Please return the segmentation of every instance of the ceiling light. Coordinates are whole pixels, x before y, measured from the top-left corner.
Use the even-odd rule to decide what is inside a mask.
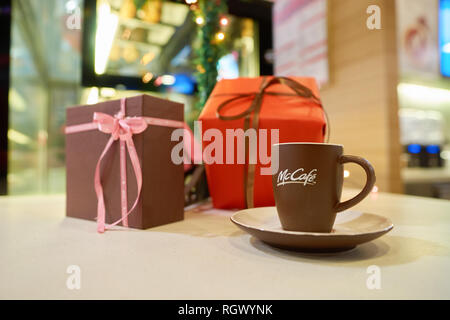
[[[9,129],[7,133],[8,137],[8,139],[18,144],[25,145],[30,144],[32,141],[28,136],[24,134],[13,129]]]
[[[172,75],[163,75],[161,78],[161,80],[162,84],[167,85],[173,85],[175,82],[175,77]]]
[[[143,83],[149,83],[153,77],[153,74],[151,72],[147,72],[146,75],[145,73],[142,79]]]
[[[99,99],[99,89],[96,87],[92,87],[89,92],[86,104],[90,104],[89,105],[98,103]]]
[[[99,5],[97,26],[95,44],[95,72],[100,75],[105,73],[106,68],[113,41],[116,31],[118,24],[118,16],[114,14],[111,14],[111,10],[110,5],[106,2],[104,2]]]
[[[216,34],[216,38],[219,42],[220,41],[224,40],[225,36],[226,35],[222,32],[220,32]]]
[[[228,18],[224,17],[223,16],[220,20],[220,24],[223,26],[227,26],[229,22]]]
[[[195,20],[195,22],[199,25],[203,25],[204,23],[204,18],[202,16],[198,16]]]
[[[450,103],[450,90],[440,88],[414,84],[406,83],[400,83],[398,86],[399,99],[407,99],[407,101],[412,101],[415,103],[419,103],[426,106],[432,106],[448,104]]]

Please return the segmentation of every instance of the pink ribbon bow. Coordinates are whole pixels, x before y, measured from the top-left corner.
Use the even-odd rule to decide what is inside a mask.
[[[98,214],[97,219],[97,231],[103,233],[106,229],[118,224],[123,221],[123,226],[128,226],[127,217],[134,209],[138,203],[142,187],[142,172],[139,160],[134,143],[132,138],[133,134],[138,134],[144,131],[148,125],[144,118],[140,117],[125,117],[122,111],[113,117],[105,113],[95,112],[92,121],[98,125],[98,130],[112,135],[105,147],[97,163],[95,172],[94,185],[98,200],[98,205],[97,210]],[[100,178],[100,168],[102,160],[114,142],[120,138],[121,195],[122,211],[122,218],[107,227],[105,225],[105,207],[103,191]],[[130,210],[127,210],[126,163],[125,144],[129,154],[138,186],[136,199]]]
[[[148,126],[146,121],[141,117],[124,117],[124,113],[120,112],[113,117],[107,114],[99,112],[95,112],[93,118],[93,122],[97,124],[100,131],[111,134],[114,140],[120,139],[125,141],[134,134],[138,134],[144,131]]]

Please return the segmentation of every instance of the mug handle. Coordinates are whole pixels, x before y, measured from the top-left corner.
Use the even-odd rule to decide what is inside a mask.
[[[366,183],[364,187],[361,192],[354,197],[346,201],[338,203],[335,209],[337,213],[338,212],[344,211],[357,204],[365,198],[372,190],[376,180],[375,173],[374,169],[368,160],[360,157],[349,155],[342,155],[338,160],[340,164],[348,163],[350,162],[355,163],[361,166],[365,170],[367,178]]]

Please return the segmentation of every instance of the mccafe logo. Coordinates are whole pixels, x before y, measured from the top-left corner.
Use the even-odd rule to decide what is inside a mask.
[[[279,172],[277,182],[277,186],[288,184],[294,184],[292,183],[303,184],[304,186],[311,185],[316,185],[317,169],[313,169],[309,172],[305,172],[304,168],[299,168],[291,173],[288,169]]]

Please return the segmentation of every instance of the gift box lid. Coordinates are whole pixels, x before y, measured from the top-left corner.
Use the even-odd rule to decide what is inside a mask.
[[[135,96],[126,99],[126,116],[143,116],[182,121],[184,117],[184,104],[179,103],[168,100],[143,94]],[[102,112],[110,115],[114,115],[120,111],[120,100],[110,100],[91,105],[86,105],[74,106],[67,109],[66,126],[74,125],[92,122],[94,112]]]
[[[199,120],[205,120],[218,119],[217,112],[217,107],[223,102],[231,98],[243,95],[248,95],[248,98],[237,99],[229,103],[222,111],[222,115],[234,115],[239,113],[249,107],[254,96],[260,89],[260,87],[265,78],[269,80],[275,77],[271,76],[265,76],[267,77],[227,79],[222,79],[217,83],[200,115]],[[275,100],[288,105],[292,104],[298,107],[299,103],[299,96],[293,96],[294,91],[286,85],[280,84],[274,84],[266,89],[266,93],[274,93],[287,94],[287,96],[265,94],[263,100],[263,104],[272,104]],[[300,112],[317,112],[320,119],[322,119],[320,107],[313,111],[288,108],[280,109],[276,113],[272,110],[268,110],[262,107],[260,113],[263,118],[267,114],[273,118],[277,118],[290,120],[293,116],[298,117]],[[291,79],[310,89],[315,96],[319,98],[319,91],[316,80],[311,77],[288,77]],[[304,105],[312,105],[313,103],[303,98]]]

